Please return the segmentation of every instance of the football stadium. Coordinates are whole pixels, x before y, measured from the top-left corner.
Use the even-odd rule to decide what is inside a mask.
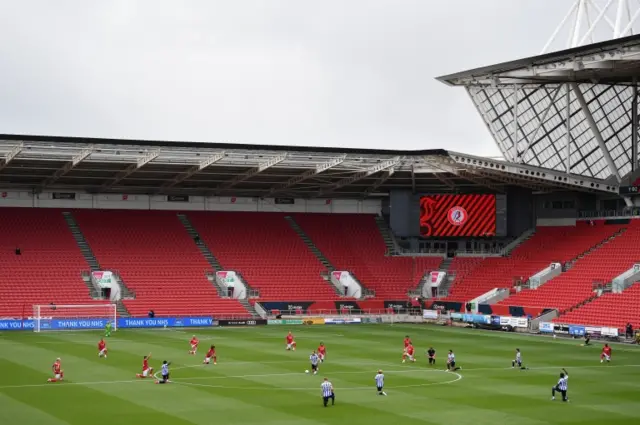
[[[640,324],[640,202],[638,83],[640,76],[640,37],[633,30],[640,3],[612,0],[602,7],[588,0],[577,0],[541,55],[436,77],[452,91],[465,90],[503,156],[494,159],[447,150],[371,150],[0,134],[0,423],[9,425],[28,424],[74,425],[345,424],[619,424],[639,424],[640,352],[637,346]],[[569,25],[573,40],[569,48],[547,52],[558,32]],[[595,43],[591,37],[597,25],[613,26],[613,36]]]

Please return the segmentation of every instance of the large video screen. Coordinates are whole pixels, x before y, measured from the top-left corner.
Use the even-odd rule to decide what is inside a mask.
[[[489,194],[474,194],[456,195],[445,194],[441,195],[431,195],[420,197],[420,234],[424,237],[483,237],[496,236],[496,196]]]

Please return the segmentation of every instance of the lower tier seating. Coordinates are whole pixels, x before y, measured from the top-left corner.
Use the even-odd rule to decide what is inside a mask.
[[[560,316],[554,321],[562,323],[612,327],[620,329],[624,329],[627,323],[631,323],[636,330],[640,325],[640,283],[637,283],[619,294],[608,293],[566,314]]]
[[[0,317],[11,317],[16,318],[33,316],[33,304],[89,304],[98,303],[90,297],[89,289],[82,280],[81,273],[89,268],[80,251],[62,215],[62,211],[56,209],[0,208]],[[20,249],[20,255],[16,255],[16,249]]]
[[[220,262],[224,269],[239,272],[251,287],[260,290],[260,301],[333,300],[339,297],[331,284],[321,276],[326,270],[287,221],[284,213],[228,212],[188,213],[189,218],[202,239]]]
[[[563,263],[573,259],[607,239],[620,230],[620,226],[610,226],[599,223],[591,226],[584,222],[580,222],[575,226],[553,227],[540,227],[532,237],[514,250],[509,257],[487,258],[478,265],[471,260],[462,259],[462,267],[465,271],[461,276],[457,275],[448,297],[449,300],[467,302],[495,288],[512,288],[515,278],[525,281],[533,275],[547,267],[553,262]],[[513,302],[509,301],[510,305],[520,305]]]
[[[211,315],[215,317],[234,316],[247,316],[248,312],[237,300],[220,298],[212,283],[207,280],[205,272],[211,268],[178,219],[176,212],[154,211],[141,211],[79,210],[73,213],[79,225],[103,270],[118,271],[126,286],[135,293],[136,299],[123,301],[132,316],[143,316],[153,309],[157,316],[188,316]]]
[[[425,273],[438,269],[443,257],[392,257],[386,255],[387,248],[375,221],[375,215],[355,214],[294,214],[295,220],[318,248],[338,270],[352,272],[359,281],[367,288],[375,291],[376,298],[387,299],[406,299],[409,290],[415,289]]]

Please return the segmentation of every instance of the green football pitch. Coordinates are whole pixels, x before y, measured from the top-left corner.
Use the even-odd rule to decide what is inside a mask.
[[[635,347],[614,345],[612,364],[599,363],[601,343],[582,348],[580,341],[430,326],[394,325],[294,326],[298,350],[290,353],[285,350],[286,327],[132,330],[117,331],[108,340],[108,360],[97,357],[98,332],[65,332],[52,333],[0,332],[0,425],[103,425],[257,424],[264,425],[349,424],[492,424],[538,425],[545,424],[640,424],[640,351]],[[158,371],[163,360],[171,361],[171,384],[155,385],[153,379],[136,379],[144,355],[152,352],[151,365]],[[551,390],[563,366],[569,371],[569,404],[551,400]],[[317,377],[303,373],[310,368],[308,357],[321,341],[327,346],[327,359]],[[320,386],[323,377],[329,378],[335,387],[336,404],[325,409],[322,405]],[[417,350],[418,362],[401,364],[404,335],[410,335]],[[61,356],[66,380],[60,383],[46,383],[54,358]],[[444,372],[447,349],[455,350],[461,370],[455,373]],[[377,395],[373,378],[378,368],[385,371],[387,397]],[[219,365],[202,365],[205,346],[216,344]],[[515,348],[520,348],[528,370],[511,369]],[[188,355],[188,342],[194,331],[202,342],[197,356]],[[437,366],[430,368],[423,353],[431,345],[437,350]]]

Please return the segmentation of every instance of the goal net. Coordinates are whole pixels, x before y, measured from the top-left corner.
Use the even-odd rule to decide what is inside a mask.
[[[33,318],[35,332],[47,331],[78,330],[103,329],[110,321],[114,332],[117,328],[117,319],[116,304],[103,304],[79,305],[60,305],[50,304],[33,306]]]

